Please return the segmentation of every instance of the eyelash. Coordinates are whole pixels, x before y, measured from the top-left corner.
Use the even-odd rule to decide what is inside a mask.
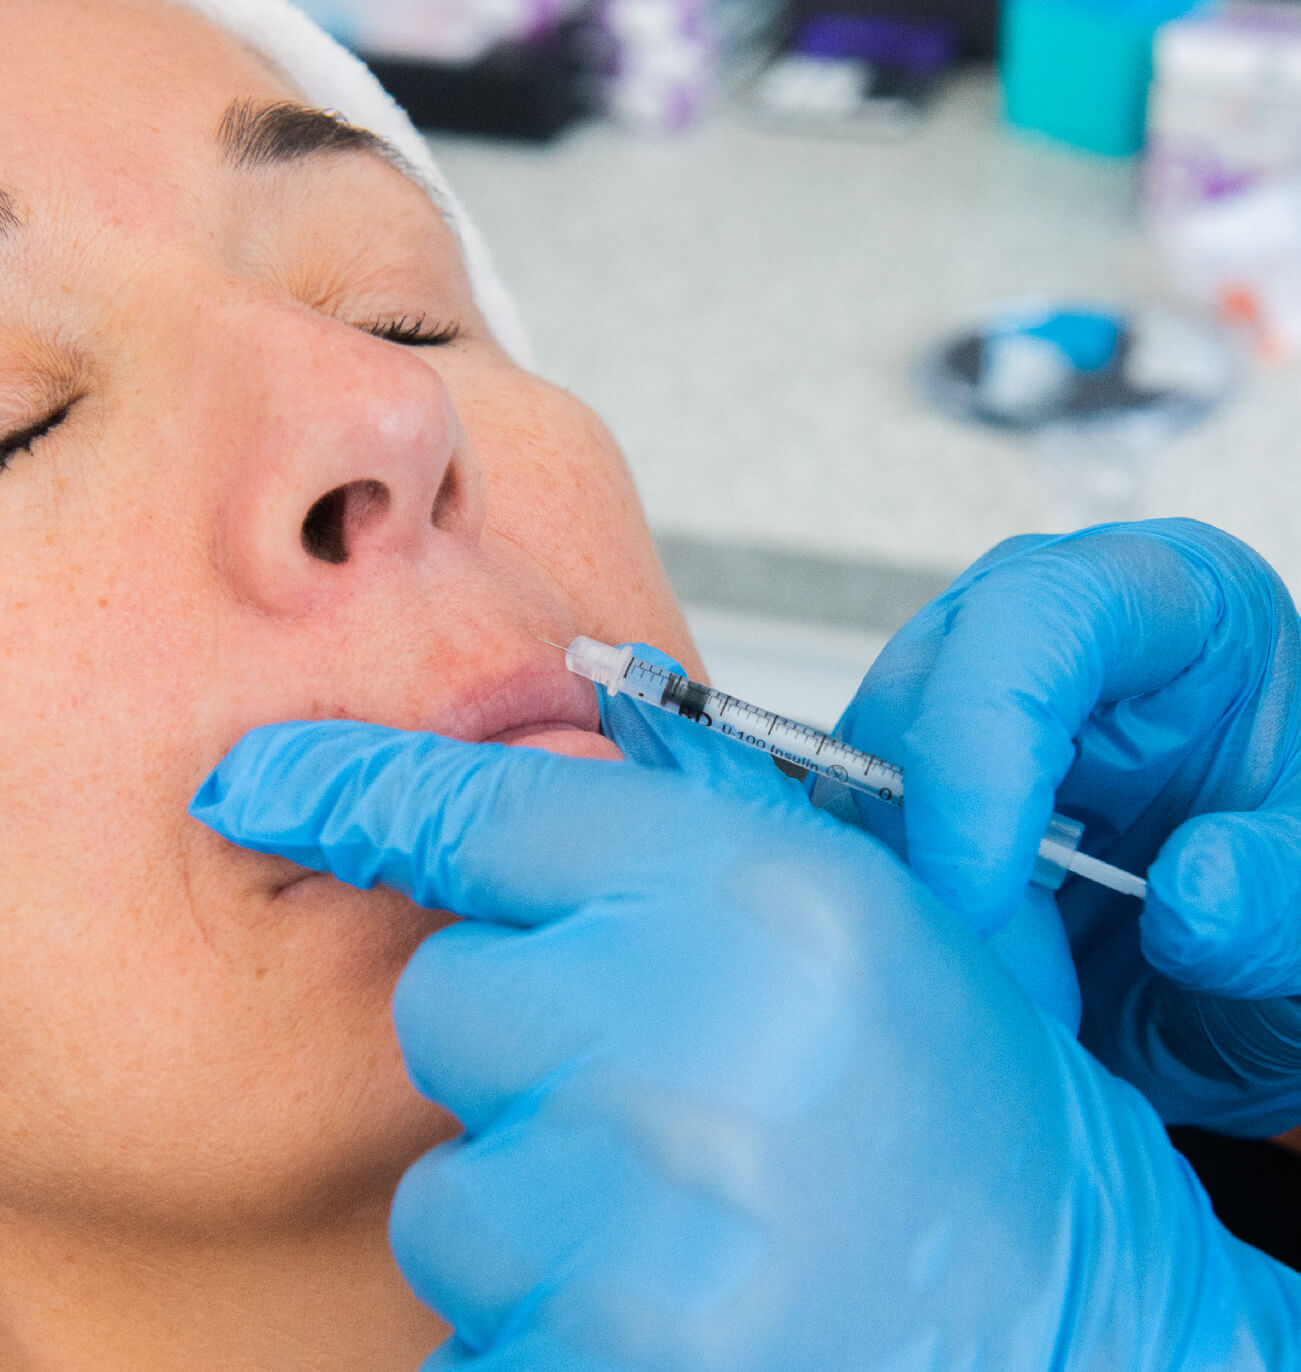
[[[62,406],[37,423],[9,437],[0,438],[0,471],[6,470],[12,458],[20,453],[31,453],[35,444],[66,420],[72,407],[70,402]]]
[[[426,327],[426,317],[422,315],[413,320],[410,316],[388,321],[378,321],[364,330],[378,338],[405,346],[437,346],[449,344],[460,336],[461,330],[458,322],[430,327]],[[62,406],[37,423],[8,437],[0,438],[0,472],[7,470],[12,459],[20,453],[31,453],[36,444],[66,420],[71,409],[71,403]]]
[[[376,337],[405,346],[437,346],[451,343],[460,336],[461,330],[459,322],[427,327],[426,316],[422,315],[412,320],[408,315],[396,320],[378,321],[364,330]]]

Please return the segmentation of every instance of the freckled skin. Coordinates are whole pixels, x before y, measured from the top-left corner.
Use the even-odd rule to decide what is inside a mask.
[[[0,927],[6,951],[0,984],[0,1365],[15,1372],[60,1368],[387,1369],[418,1364],[445,1332],[402,1286],[383,1242],[388,1199],[402,1169],[456,1126],[407,1085],[390,1024],[391,987],[414,946],[443,920],[392,895],[318,883],[277,901],[287,865],[231,849],[185,816],[187,800],[224,751],[250,726],[284,718],[345,717],[420,728],[481,684],[491,662],[523,662],[540,634],[653,640],[700,670],[614,441],[581,402],[511,364],[478,318],[452,234],[421,193],[394,170],[360,154],[244,176],[221,165],[212,137],[230,100],[293,98],[261,62],[187,12],[156,0],[0,0],[8,72],[0,91],[0,186],[13,187],[25,226],[0,248],[0,435],[26,430],[71,399],[70,417],[0,473],[0,646],[7,707],[0,717]],[[350,561],[335,567],[304,552],[302,522],[319,497],[351,481],[381,481],[391,497],[383,517],[359,525]],[[411,350],[363,332],[378,320],[420,315],[463,323],[461,341]],[[438,526],[429,514],[449,472],[453,494]]]

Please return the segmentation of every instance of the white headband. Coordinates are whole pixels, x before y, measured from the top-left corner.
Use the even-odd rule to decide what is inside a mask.
[[[370,130],[394,145],[423,181],[459,239],[476,301],[495,337],[518,363],[531,367],[533,360],[528,336],[514,302],[497,273],[480,232],[461,207],[408,116],[387,93],[362,62],[339,45],[287,0],[174,0],[199,13],[266,56],[297,85],[311,105],[336,110],[351,123]]]

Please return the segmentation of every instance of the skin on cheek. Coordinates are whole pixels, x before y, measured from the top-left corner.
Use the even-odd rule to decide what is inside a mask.
[[[0,717],[0,809],[7,835],[0,857],[0,928],[5,932],[5,971],[0,977],[0,1098],[0,1204],[115,1207],[122,1216],[172,1213],[198,1223],[224,1222],[239,1195],[249,1224],[262,1206],[293,1208],[304,1184],[328,1188],[350,1169],[374,1186],[389,1176],[376,1160],[412,1158],[447,1132],[445,1116],[413,1096],[392,1033],[389,1004],[395,977],[429,929],[430,917],[390,893],[346,893],[347,908],[334,912],[328,899],[291,912],[271,908],[267,891],[232,858],[227,846],[184,813],[190,794],[215,759],[206,703],[226,696],[240,656],[216,657],[224,635],[194,609],[198,597],[168,558],[114,567],[107,544],[96,576],[21,581],[23,568],[12,573],[0,641],[11,674],[9,707]]]
[[[698,677],[704,671],[654,547],[631,476],[615,442],[598,418],[571,394],[516,371],[514,405],[487,404],[478,383],[458,388],[455,373],[446,378],[483,458],[488,485],[489,531],[520,548],[555,581],[579,612],[584,633],[614,641],[637,639],[651,642],[674,655]]]

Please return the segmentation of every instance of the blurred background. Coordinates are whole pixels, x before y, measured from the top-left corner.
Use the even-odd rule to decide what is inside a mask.
[[[368,60],[429,135],[435,154],[482,228],[533,332],[540,370],[594,404],[621,441],[714,678],[728,690],[825,726],[833,721],[883,640],[969,561],[1006,536],[1123,518],[1184,514],[1219,524],[1257,548],[1301,588],[1301,3],[1193,5],[1181,0],[736,0],[310,0],[303,6]]]

